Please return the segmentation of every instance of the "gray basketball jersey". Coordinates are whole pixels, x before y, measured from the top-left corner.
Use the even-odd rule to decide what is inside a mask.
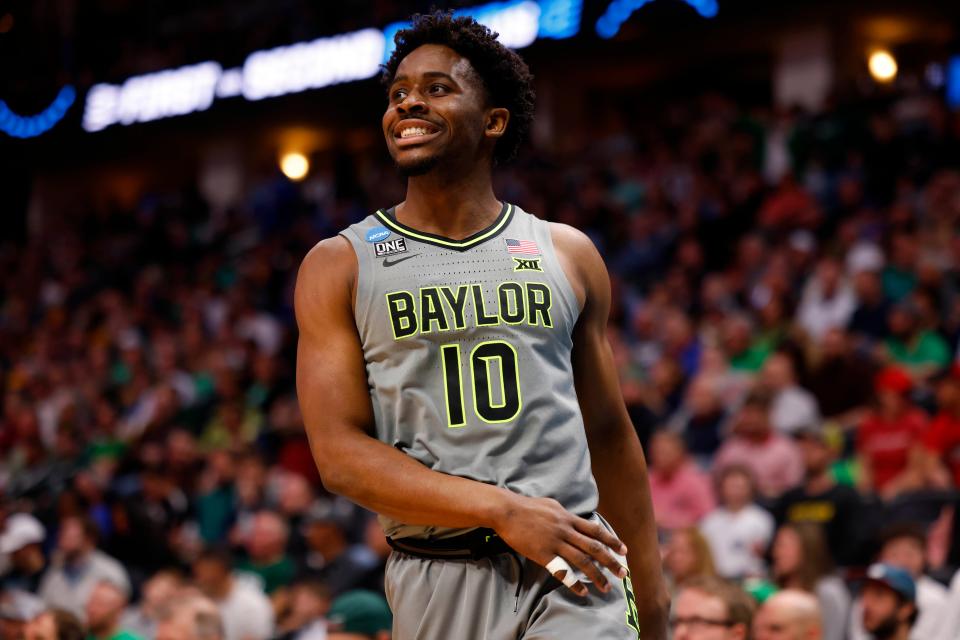
[[[390,211],[381,210],[343,231],[358,257],[359,272],[354,313],[364,354],[378,438],[433,470],[507,488],[522,495],[555,498],[569,511],[581,514],[595,510],[598,498],[571,366],[572,332],[579,314],[579,305],[555,253],[548,223],[506,203],[492,226],[460,241],[417,231],[398,222]],[[460,531],[408,525],[381,517],[385,532],[391,536],[446,536]]]

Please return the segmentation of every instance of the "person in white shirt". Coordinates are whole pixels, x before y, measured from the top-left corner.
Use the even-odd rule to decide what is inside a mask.
[[[943,608],[943,616],[941,619],[941,627],[939,631],[931,640],[960,640],[960,571],[956,571],[951,581],[947,599]]]
[[[949,598],[947,588],[924,574],[926,553],[926,537],[922,527],[907,523],[893,525],[886,530],[881,537],[882,541],[878,562],[905,569],[914,580],[916,588],[916,604],[919,614],[909,634],[910,640],[930,640],[938,638],[938,634],[942,634],[947,618],[951,615],[948,609]],[[847,640],[871,640],[871,635],[864,629],[861,598],[857,598],[854,603]],[[954,627],[956,635],[950,635],[942,640],[960,640],[960,631]]]
[[[813,276],[806,283],[796,315],[797,322],[812,339],[819,341],[829,329],[837,327],[846,327],[856,307],[856,296],[852,287],[845,277],[838,261],[831,257],[825,257],[820,260]]]
[[[720,505],[703,519],[699,528],[710,545],[718,573],[725,578],[732,579],[764,575],[766,569],[763,555],[773,536],[775,525],[772,516],[753,502],[754,496],[752,476],[747,468],[739,465],[731,465],[722,470],[718,479]]]
[[[64,609],[85,622],[86,605],[96,585],[102,581],[109,582],[125,593],[130,593],[130,584],[127,572],[119,562],[96,548],[98,529],[91,520],[70,515],[61,520],[57,546],[51,565],[42,578],[38,594],[50,608]]]
[[[814,395],[797,384],[794,362],[786,352],[776,352],[769,356],[761,371],[760,382],[773,396],[770,412],[770,421],[777,431],[785,435],[792,435],[801,429],[821,423],[819,405]]]
[[[255,577],[232,573],[232,562],[228,552],[213,549],[203,552],[193,564],[193,574],[196,584],[205,595],[215,602],[223,619],[224,629],[224,640],[267,640],[272,637],[274,628],[274,612],[270,601]]]

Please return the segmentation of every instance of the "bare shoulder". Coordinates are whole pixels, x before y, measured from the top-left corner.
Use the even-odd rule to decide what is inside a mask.
[[[578,258],[588,258],[592,256],[600,257],[593,243],[585,233],[567,224],[551,222],[550,225],[551,236],[555,246],[558,251],[567,256]]]
[[[550,232],[558,257],[582,307],[609,286],[609,282],[604,262],[592,240],[583,232],[569,225],[558,223],[550,223]]]
[[[319,242],[308,252],[302,261],[298,271],[294,297],[297,320],[301,327],[315,309],[344,304],[352,305],[358,269],[357,257],[349,241],[342,236],[338,235]]]

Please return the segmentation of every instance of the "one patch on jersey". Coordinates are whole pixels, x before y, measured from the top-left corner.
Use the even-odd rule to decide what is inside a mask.
[[[529,240],[521,240],[506,238],[505,240],[507,252],[511,254],[537,256],[541,254],[541,252],[536,242]]]
[[[408,251],[404,237],[398,237],[392,240],[387,240],[380,242],[375,242],[374,246],[377,257],[392,255],[403,253]]]
[[[368,243],[378,243],[387,239],[391,235],[391,231],[385,227],[380,226],[369,229],[366,233],[365,238]]]
[[[514,255],[513,259],[515,262],[514,272],[531,271],[542,272],[543,270],[540,264],[541,258],[519,258]]]

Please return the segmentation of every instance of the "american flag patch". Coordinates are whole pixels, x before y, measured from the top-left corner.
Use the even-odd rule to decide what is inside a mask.
[[[538,246],[535,241],[510,239],[505,239],[508,253],[512,254],[533,255],[540,255],[541,253]]]

